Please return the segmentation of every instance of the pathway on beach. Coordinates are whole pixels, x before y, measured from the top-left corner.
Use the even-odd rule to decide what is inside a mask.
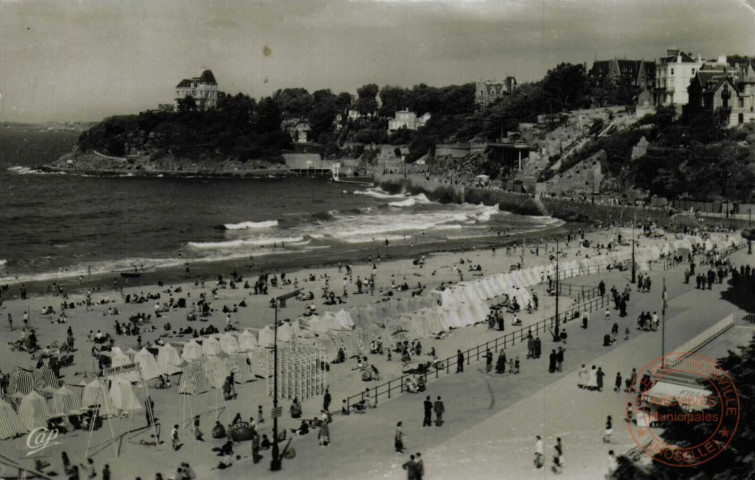
[[[622,423],[625,394],[611,391],[617,369],[625,378],[633,367],[639,368],[660,354],[660,332],[642,333],[636,330],[636,318],[642,310],[660,310],[662,272],[655,272],[653,292],[646,294],[633,292],[627,317],[620,320],[613,309],[611,323],[618,320],[621,333],[627,325],[631,331],[630,341],[624,342],[622,334],[614,347],[602,347],[602,336],[610,330],[601,311],[592,313],[588,330],[582,330],[573,322],[566,325],[570,332],[563,373],[547,373],[547,355],[553,343],[545,340],[540,360],[526,360],[526,343],[506,350],[508,355],[519,355],[522,362],[522,374],[498,376],[484,372],[484,362],[474,363],[462,374],[450,375],[430,384],[427,393],[433,399],[440,394],[445,401],[447,423],[442,427],[421,428],[423,394],[406,394],[386,402],[365,415],[337,416],[331,428],[334,444],[328,448],[318,447],[312,436],[295,439],[296,459],[284,462],[285,475],[296,477],[306,475],[316,478],[404,478],[400,466],[412,452],[423,451],[427,478],[545,478],[552,475],[548,469],[533,471],[532,462],[535,435],[542,435],[546,442],[546,456],[549,466],[555,437],[561,436],[565,446],[566,468],[561,478],[601,478],[608,449],[601,441],[606,415],[613,415],[615,444],[609,445],[619,453],[635,447]],[[669,296],[666,338],[668,352],[734,310],[729,303],[718,301],[725,285],[715,285],[713,290],[702,292],[682,283],[684,265],[665,272]],[[591,392],[577,388],[577,370],[582,363],[600,365],[606,373],[604,392]],[[403,421],[408,455],[393,454],[393,433],[398,420]],[[629,271],[600,277],[619,288],[628,281]],[[254,477],[271,478],[277,474],[267,471],[267,464],[254,466]],[[223,473],[223,478],[244,478],[236,468]]]

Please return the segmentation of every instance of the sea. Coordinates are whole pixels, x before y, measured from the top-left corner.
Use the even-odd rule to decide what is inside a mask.
[[[204,262],[340,248],[369,250],[384,241],[413,244],[495,236],[500,231],[511,234],[541,230],[561,223],[553,218],[524,216],[502,211],[497,206],[444,204],[431,201],[424,195],[392,194],[365,183],[347,183],[308,178],[150,178],[130,176],[106,177],[43,173],[36,169],[73,149],[78,133],[0,127],[0,284],[134,270],[134,266],[146,270],[180,266],[187,262]]]

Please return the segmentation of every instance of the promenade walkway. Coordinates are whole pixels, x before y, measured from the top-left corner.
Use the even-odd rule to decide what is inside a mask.
[[[646,294],[632,292],[627,318],[620,319],[614,309],[607,323],[603,311],[591,314],[588,330],[581,329],[575,320],[566,324],[569,334],[563,373],[548,374],[548,352],[558,345],[543,337],[543,356],[537,360],[526,360],[526,343],[507,349],[507,356],[519,356],[522,364],[520,375],[486,374],[483,361],[467,366],[464,373],[449,375],[430,384],[425,394],[405,394],[384,402],[364,415],[337,416],[331,426],[332,446],[318,447],[312,435],[295,439],[296,459],[284,462],[285,475],[315,478],[352,478],[357,479],[404,478],[405,473],[400,467],[411,452],[423,451],[427,479],[482,478],[549,478],[553,475],[548,468],[535,471],[532,466],[535,434],[544,437],[549,465],[555,439],[559,435],[564,443],[566,468],[560,478],[601,478],[606,466],[606,455],[609,447],[620,453],[635,447],[622,423],[625,394],[611,391],[615,375],[619,370],[625,378],[633,367],[640,368],[661,353],[661,332],[639,332],[636,328],[636,318],[642,310],[661,311],[661,278],[667,279],[669,306],[667,310],[666,352],[670,352],[737,308],[721,299],[721,292],[729,286],[716,284],[711,291],[700,291],[683,283],[684,264],[667,271],[652,272],[653,291]],[[422,403],[425,395],[442,396],[446,406],[446,424],[442,427],[422,428]],[[577,371],[582,363],[601,366],[606,374],[603,393],[577,389]],[[393,435],[397,421],[403,421],[406,437],[407,455],[393,453]],[[601,339],[615,321],[619,323],[621,335],[614,347],[602,347]],[[629,271],[601,275],[609,287],[614,284],[621,290],[629,280]],[[601,443],[606,415],[614,416],[614,444],[607,446]],[[254,469],[255,478],[271,478],[278,475],[256,465]],[[219,478],[238,478],[243,470],[236,467]],[[631,329],[630,341],[622,340],[625,326]]]

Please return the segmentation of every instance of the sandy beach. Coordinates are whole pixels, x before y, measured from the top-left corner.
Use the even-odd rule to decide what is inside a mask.
[[[96,367],[87,335],[99,331],[115,336],[115,345],[124,350],[139,350],[136,336],[115,335],[114,324],[140,313],[153,315],[152,319],[140,333],[142,346],[152,344],[159,338],[174,345],[179,351],[192,335],[178,335],[178,330],[191,326],[198,329],[212,325],[222,332],[228,320],[238,330],[249,329],[254,332],[274,322],[269,298],[292,291],[295,284],[305,292],[314,293],[314,301],[289,300],[285,309],[280,310],[280,320],[295,320],[304,313],[307,305],[314,303],[318,313],[372,304],[391,299],[408,299],[419,283],[424,287],[423,296],[442,286],[510,271],[514,264],[521,263],[523,267],[548,264],[555,249],[555,243],[536,244],[525,242],[524,248],[480,247],[470,250],[430,253],[401,251],[401,246],[395,246],[371,263],[342,258],[341,267],[329,257],[329,266],[268,270],[271,274],[284,271],[293,284],[270,287],[266,295],[254,295],[252,288],[242,288],[246,280],[252,286],[257,277],[238,271],[244,278],[234,289],[217,283],[217,274],[226,278],[233,264],[214,266],[215,271],[202,271],[205,282],[181,280],[179,272],[165,276],[161,286],[146,283],[152,276],[141,279],[145,284],[123,286],[116,291],[111,286],[91,293],[92,306],[86,308],[87,282],[77,289],[63,283],[75,308],[67,310],[67,323],[56,323],[57,314],[42,315],[43,308],[49,306],[59,313],[62,297],[42,292],[47,288],[42,285],[35,286],[28,300],[23,300],[7,296],[0,310],[0,330],[7,341],[0,346],[0,363],[4,374],[16,367],[34,369],[36,363],[27,352],[11,351],[8,342],[20,337],[24,312],[29,312],[29,325],[35,329],[40,345],[63,344],[69,326],[76,340],[74,364],[61,370],[62,382],[79,391],[85,380],[92,380]],[[191,462],[200,478],[244,478],[255,476],[247,468],[266,473],[269,455],[259,465],[251,466],[248,442],[236,445],[236,454],[241,456],[234,466],[221,472],[212,470],[218,460],[211,448],[220,445],[220,440],[195,441],[189,428],[183,428],[191,413],[200,414],[204,431],[208,433],[216,419],[226,424],[238,413],[245,419],[256,415],[258,405],[262,405],[266,420],[259,426],[262,433],[270,435],[271,423],[269,413],[272,402],[264,379],[237,385],[237,399],[224,402],[219,388],[193,397],[177,394],[179,378],[176,374],[169,389],[154,388],[158,380],[147,381],[165,444],[147,447],[138,442],[151,440],[142,410],[131,417],[113,418],[112,426],[118,445],[115,449],[108,424],[93,433],[90,443],[88,433],[80,430],[59,437],[60,445],[45,450],[43,455],[27,459],[25,437],[2,441],[3,457],[30,468],[33,458],[41,458],[59,469],[60,452],[65,451],[76,461],[83,461],[86,448],[98,467],[108,463],[118,478],[151,478],[160,470],[168,479],[180,461]],[[432,347],[440,358],[500,336],[501,332],[489,330],[486,323],[454,330],[444,340],[422,339],[424,359]],[[326,381],[333,397],[331,411],[337,412],[343,399],[377,383],[363,381],[353,358],[343,364],[331,365]],[[540,308],[532,313],[520,312],[524,328],[554,313],[555,303],[546,291],[547,285],[541,284],[534,288],[540,299]],[[608,250],[579,247],[575,232],[570,243],[559,245],[563,260],[605,254]],[[401,364],[396,357],[391,362],[383,355],[369,355],[369,361],[379,369],[384,381],[401,375]],[[592,245],[606,245],[620,234],[626,239],[632,234],[630,228],[594,231],[586,234]],[[204,294],[213,310],[204,321],[188,321],[187,310]],[[344,305],[325,306],[320,294],[327,285],[339,295],[344,288],[349,292]],[[322,396],[303,401],[303,418],[312,418],[320,414]],[[189,308],[172,308],[154,319],[155,303],[167,304],[172,299],[184,298]],[[169,429],[179,423],[183,447],[174,454],[167,439]],[[366,280],[372,276],[376,279],[374,293],[357,294],[356,279]],[[301,422],[288,416],[289,400],[283,400],[282,429],[294,428]],[[297,450],[317,448],[314,433],[308,438],[295,438],[293,444]],[[161,299],[138,304],[124,302],[125,296],[159,294]],[[595,287],[601,278],[594,276],[579,277],[578,284]],[[328,360],[334,360],[337,351],[332,342],[325,341]],[[665,238],[642,239],[642,246],[664,244]],[[625,272],[618,277],[604,277],[621,289]],[[565,295],[559,304],[563,312],[574,301]],[[247,304],[233,313],[223,314],[223,306],[232,309],[243,302]],[[505,315],[506,332],[513,330],[510,315]],[[147,397],[142,389],[134,388],[141,402]],[[392,287],[404,283],[411,287],[404,292]],[[349,423],[369,419],[369,415],[348,419]],[[412,260],[425,255],[425,265],[418,265]],[[7,316],[13,317],[14,330],[10,332]],[[345,275],[345,266],[351,263],[352,276]],[[118,315],[108,315],[108,309],[118,308]],[[311,259],[311,264],[328,263],[321,259]],[[481,265],[481,272],[469,271],[475,265]],[[402,254],[405,258],[385,259]],[[577,326],[565,328],[576,333]]]

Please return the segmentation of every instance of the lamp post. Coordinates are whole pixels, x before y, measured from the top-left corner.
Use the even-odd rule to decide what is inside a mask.
[[[560,326],[559,303],[560,278],[559,275],[559,246],[558,242],[560,237],[556,236],[556,285],[555,292],[556,296],[555,303],[555,325],[553,333],[554,341],[556,342],[560,341]]]
[[[633,221],[632,228],[632,263],[631,278],[631,282],[632,284],[636,283],[636,274],[635,251],[635,226]]]
[[[282,465],[282,456],[280,455],[278,443],[278,418],[280,415],[278,408],[278,350],[277,346],[278,318],[278,311],[279,305],[284,306],[287,299],[295,297],[302,289],[298,289],[294,291],[274,298],[274,344],[273,348],[274,356],[274,387],[273,410],[272,414],[273,418],[273,433],[272,456],[270,467],[271,471],[277,471],[281,469]]]

